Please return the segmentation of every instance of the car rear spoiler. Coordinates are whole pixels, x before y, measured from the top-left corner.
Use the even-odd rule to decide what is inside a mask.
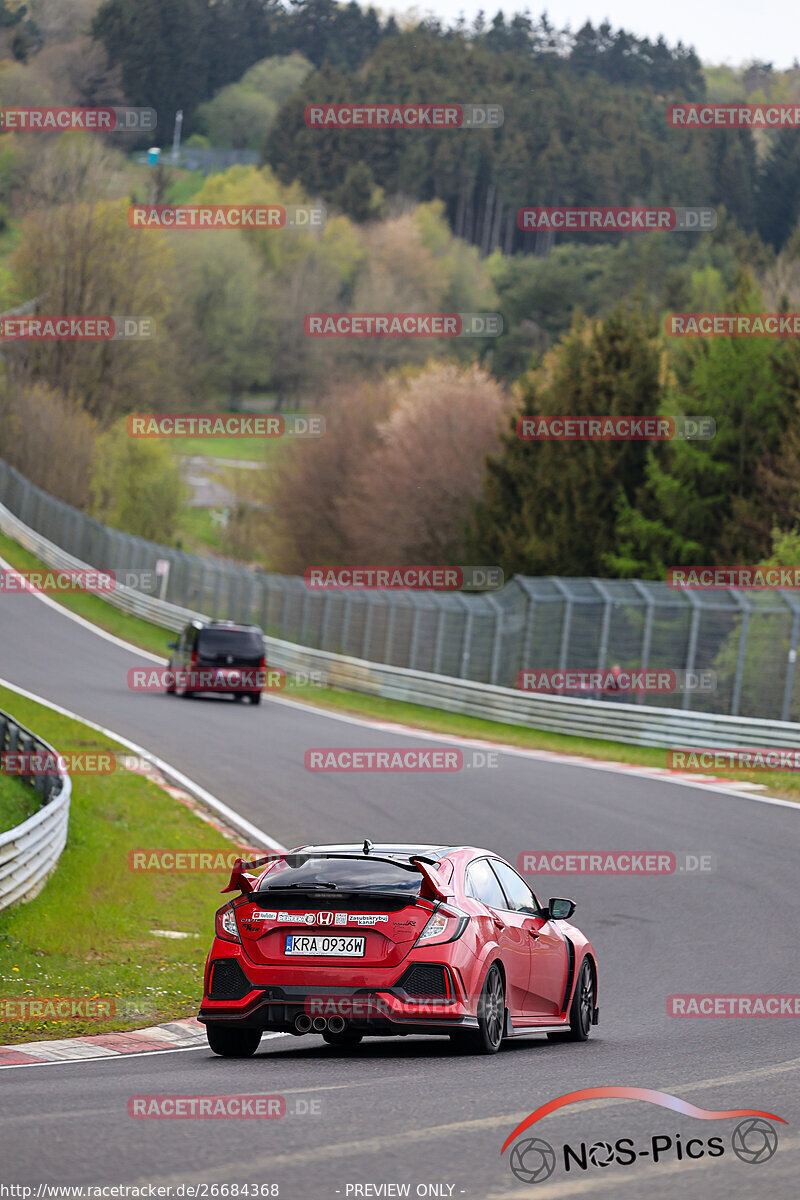
[[[247,862],[240,858],[235,860],[228,885],[222,890],[222,894],[237,890],[246,893],[253,891],[258,877],[248,873],[253,869],[262,867],[269,863],[281,860],[287,856],[283,855],[271,855]]]
[[[420,897],[434,900],[446,900],[452,898],[455,894],[452,888],[441,877],[435,869],[435,862],[422,856],[411,856],[407,862],[387,856],[370,855],[370,859],[389,863],[407,870],[417,870],[422,877]],[[262,857],[246,863],[241,857],[235,860],[228,885],[222,890],[222,894],[238,890],[245,894],[253,891],[258,877],[249,872],[274,862],[311,857],[301,851],[287,852],[283,854],[276,854]],[[324,857],[343,859],[361,859],[361,855],[349,853],[333,852]]]
[[[423,882],[420,891],[420,897],[435,900],[448,900],[456,894],[450,885],[444,881],[437,871],[425,861],[420,858],[412,857],[410,860],[422,876]]]

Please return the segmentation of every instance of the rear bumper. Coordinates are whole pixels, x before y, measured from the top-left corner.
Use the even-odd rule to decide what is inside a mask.
[[[410,968],[406,959],[400,969],[378,971],[374,980],[361,979],[357,987],[308,982],[256,984],[242,972],[240,977],[243,985],[237,998],[214,999],[208,989],[210,972],[207,971],[205,996],[198,1017],[201,1022],[297,1033],[295,1019],[302,1014],[325,1021],[340,1017],[349,1028],[379,1033],[463,1027],[477,1028],[474,1012],[469,1012],[468,999],[458,972],[448,965],[439,964],[446,980],[447,996],[411,996],[401,985]],[[216,966],[220,960],[209,965]]]

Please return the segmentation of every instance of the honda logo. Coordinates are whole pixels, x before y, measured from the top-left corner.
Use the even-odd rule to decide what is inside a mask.
[[[317,914],[317,921],[323,925],[332,925],[334,922],[334,912],[321,912]]]

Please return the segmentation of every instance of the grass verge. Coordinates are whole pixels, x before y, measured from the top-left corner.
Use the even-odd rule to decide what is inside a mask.
[[[109,776],[74,775],[68,843],[44,890],[30,902],[0,912],[0,1019],[0,1044],[103,1033],[194,1015],[201,999],[204,961],[212,937],[214,912],[223,902],[220,891],[227,881],[230,868],[219,859],[220,871],[188,873],[135,871],[129,868],[129,853],[136,849],[202,850],[230,855],[234,845],[218,830],[151,781],[124,770]],[[80,723],[0,687],[0,707],[63,752],[122,751],[120,746]],[[13,1020],[5,1002],[25,998],[100,998],[115,1007],[111,1020]],[[151,931],[164,929],[191,935],[185,939],[162,939]]]
[[[526,748],[540,749],[590,758],[665,768],[667,750],[553,733],[456,714],[409,703],[329,688],[288,686],[283,695],[309,705],[389,721],[435,732],[473,738]],[[134,644],[167,657],[166,643],[175,636],[149,623],[119,612],[98,596],[83,594],[62,594],[53,598],[101,627]],[[800,802],[800,775],[789,772],[743,771],[705,771],[732,781],[761,784],[770,795]],[[0,554],[20,570],[41,568],[42,564],[12,541],[0,534]]]
[[[38,810],[41,797],[32,788],[23,783],[20,778],[0,772],[0,833],[7,831],[21,824]]]

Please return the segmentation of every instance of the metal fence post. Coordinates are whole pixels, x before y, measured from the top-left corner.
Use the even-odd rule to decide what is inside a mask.
[[[466,599],[462,596],[458,596],[459,599],[464,606],[467,613],[463,628],[463,635],[462,652],[459,673],[459,678],[465,678],[470,656],[471,642],[473,623],[473,613],[472,606],[468,605]]]
[[[746,647],[752,605],[749,599],[732,588],[730,593],[736,600],[742,611],[742,620],[739,639],[737,663],[732,693],[730,715],[738,716],[739,712]]]
[[[496,684],[499,667],[499,660],[501,648],[502,624],[503,612],[502,608],[496,599],[488,593],[485,598],[494,610],[495,614],[495,627],[493,641],[489,680],[491,684]]]
[[[689,640],[687,651],[686,671],[687,675],[694,669],[701,611],[698,601],[693,595],[691,591],[686,591],[686,595],[692,606],[692,613]],[[688,688],[684,688],[684,692],[682,700],[682,708],[689,710],[691,694]]]
[[[408,659],[408,667],[413,670],[417,650],[419,625],[421,609],[416,597],[412,595],[412,602],[414,609]]]
[[[387,629],[385,649],[385,663],[391,663],[391,657],[393,649],[393,640],[397,607],[395,595],[391,592],[388,600],[390,609],[387,624]]]
[[[436,627],[435,638],[435,648],[433,670],[435,674],[441,674],[441,662],[444,646],[444,639],[443,634],[446,611],[445,604],[442,598],[434,593],[439,608]]]
[[[592,583],[604,600],[604,608],[597,664],[599,670],[604,669],[607,657],[612,605],[613,601],[603,583],[597,579],[592,579]]]
[[[646,606],[646,613],[642,637],[642,644],[640,654],[640,665],[643,671],[646,671],[649,663],[652,635],[652,628],[654,616],[655,602],[649,593],[640,581],[631,580],[637,591],[644,599]],[[636,699],[637,704],[644,703],[645,698],[643,692],[638,692]]]
[[[528,612],[526,622],[526,629],[523,642],[522,657],[521,665],[523,670],[527,669],[530,664],[535,626],[536,608],[537,608],[535,599],[531,592],[526,587],[525,591],[528,608]]]
[[[371,632],[373,609],[375,602],[371,596],[368,596],[366,602],[367,608],[362,639],[362,647],[361,658],[367,660],[368,656],[369,640]]]
[[[349,633],[350,615],[352,598],[352,594],[348,591],[345,599],[343,620],[341,638],[341,652],[347,655],[347,641]]]
[[[798,636],[800,632],[800,608],[794,598],[789,595],[785,595],[781,590],[780,595],[789,605],[793,613],[790,641],[790,645],[787,657],[787,667],[782,708],[781,721],[790,721],[791,703],[798,643]]]
[[[301,624],[299,640],[301,644],[307,644],[306,639],[307,615],[310,598],[310,591],[306,586],[302,602],[301,613]]]
[[[553,583],[565,598],[564,613],[562,623],[561,645],[559,655],[559,670],[565,670],[567,666],[571,621],[572,617],[573,600],[571,595],[562,581],[555,577],[550,577]]]

